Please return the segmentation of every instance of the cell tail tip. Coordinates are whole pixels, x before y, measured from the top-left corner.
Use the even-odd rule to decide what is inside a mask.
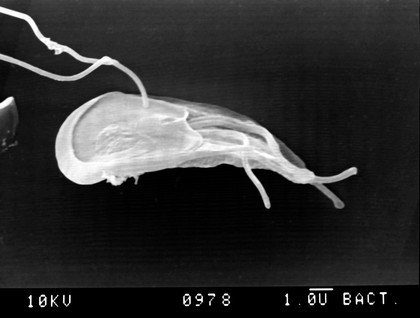
[[[348,169],[349,173],[352,175],[356,175],[358,174],[358,170],[357,167],[352,167]]]
[[[336,201],[334,201],[334,207],[337,209],[343,209],[345,206],[344,202],[343,202],[340,200]]]

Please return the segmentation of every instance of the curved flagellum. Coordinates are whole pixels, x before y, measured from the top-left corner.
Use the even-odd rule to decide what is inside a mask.
[[[142,100],[139,96],[113,92],[98,97],[86,103],[73,112],[62,125],[56,138],[56,155],[59,167],[66,177],[78,184],[91,184],[106,180],[117,186],[130,177],[134,177],[137,181],[138,176],[147,172],[179,167],[212,167],[222,164],[228,164],[244,168],[247,174],[259,191],[266,207],[270,208],[270,201],[264,188],[251,169],[267,169],[277,172],[292,182],[314,185],[334,202],[335,207],[340,208],[344,207],[343,202],[322,184],[336,182],[357,173],[356,168],[351,168],[338,175],[330,177],[319,177],[305,167],[305,163],[281,141],[251,119],[221,107],[165,98],[153,97],[149,98],[150,107],[138,107]]]
[[[102,65],[111,65],[123,72],[131,78],[137,86],[142,97],[142,103],[143,107],[148,107],[148,97],[144,86],[139,77],[131,70],[117,61],[107,56],[105,56],[99,59],[87,57],[81,55],[71,48],[65,45],[60,44],[46,37],[42,34],[34,20],[29,15],[0,6],[0,13],[19,19],[26,21],[28,23],[37,39],[45,45],[48,49],[53,51],[56,55],[64,53],[68,54],[77,60],[83,63],[91,64],[91,66],[78,74],[70,76],[63,76],[46,71],[20,60],[0,53],[0,60],[14,64],[46,77],[59,81],[75,81],[84,77]]]

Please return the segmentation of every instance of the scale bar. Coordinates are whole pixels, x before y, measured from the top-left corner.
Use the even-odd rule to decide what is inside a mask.
[[[309,291],[333,291],[333,288],[309,288]]]

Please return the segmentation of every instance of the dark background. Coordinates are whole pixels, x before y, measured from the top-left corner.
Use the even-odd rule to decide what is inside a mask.
[[[78,82],[57,82],[4,62],[0,62],[0,100],[14,95],[19,109],[18,146],[0,155],[0,286],[24,287],[59,286],[219,286],[383,284],[419,284],[419,220],[418,11],[417,2],[394,1],[65,1],[1,1],[3,6],[29,14],[36,22],[44,35],[89,57],[111,56],[129,67],[140,76],[150,94],[219,105],[251,117],[287,144],[317,175],[331,175],[355,165],[360,174],[329,187],[347,204],[345,210],[336,210],[327,198],[312,186],[293,184],[272,171],[255,171],[271,198],[272,210],[265,210],[258,192],[243,170],[228,166],[206,169],[174,169],[144,174],[136,187],[132,178],[118,188],[104,182],[89,186],[75,185],[60,173],[55,159],[54,144],[59,127],[70,113],[88,100],[110,91],[137,93],[136,87],[126,75],[111,67],[103,67]],[[87,67],[64,54],[56,56],[36,39],[28,25],[20,20],[0,15],[0,52],[58,74],[73,75]]]

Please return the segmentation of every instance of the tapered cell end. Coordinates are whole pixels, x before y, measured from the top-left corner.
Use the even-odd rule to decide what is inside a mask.
[[[269,210],[271,208],[271,204],[269,199],[268,196],[265,200],[264,198],[264,205],[267,210]]]
[[[352,176],[353,175],[357,175],[358,173],[358,169],[356,167],[352,167],[352,168],[347,169],[348,177]]]
[[[4,152],[11,147],[18,145],[15,139],[15,135],[17,127],[19,121],[17,107],[15,101],[13,97],[9,97],[0,103],[0,152]]]
[[[344,171],[339,174],[333,176],[325,177],[315,176],[313,180],[313,183],[333,183],[341,181],[350,177],[357,174],[358,172],[358,170],[355,166]]]
[[[339,198],[337,201],[336,199],[333,203],[335,208],[338,209],[343,209],[345,206],[344,202],[342,202]]]
[[[338,209],[343,209],[345,206],[344,202],[331,191],[325,185],[317,183],[313,183],[312,185],[322,192],[325,195],[333,202],[335,208]]]

